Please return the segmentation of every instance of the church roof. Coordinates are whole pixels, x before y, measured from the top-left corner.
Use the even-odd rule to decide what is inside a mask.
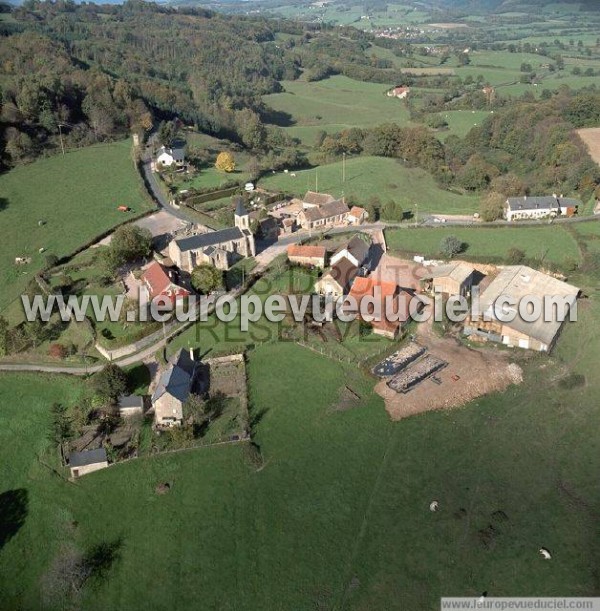
[[[236,216],[244,216],[248,214],[248,213],[245,208],[243,203],[243,199],[240,197],[237,198],[235,213]]]

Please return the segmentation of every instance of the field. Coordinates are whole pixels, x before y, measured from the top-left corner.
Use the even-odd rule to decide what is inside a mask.
[[[0,298],[0,311],[17,297],[36,272],[44,266],[46,253],[52,253],[60,257],[69,254],[98,235],[134,216],[151,209],[150,200],[145,195],[130,154],[131,146],[130,140],[113,144],[90,147],[43,159],[29,165],[19,167],[0,176],[0,190],[2,197],[0,204],[0,282],[3,288]],[[15,257],[32,257],[32,264],[15,266]],[[116,210],[119,205],[132,207],[132,213],[125,214]],[[46,249],[44,254],[37,253],[40,248]],[[40,227],[37,221],[45,221]]]
[[[490,114],[490,111],[467,111],[459,110],[457,111],[448,111],[439,114],[440,118],[446,121],[448,125],[448,129],[437,132],[436,134],[439,139],[444,140],[451,135],[455,135],[462,138],[474,127],[481,124]]]
[[[265,103],[277,112],[278,116],[270,118],[273,122],[284,127],[291,136],[299,138],[306,146],[313,146],[318,132],[324,130],[333,133],[352,127],[366,127],[392,121],[403,125],[409,122],[408,110],[403,102],[394,98],[389,98],[385,94],[395,83],[389,85],[361,82],[342,76],[334,76],[319,82],[293,81],[282,81],[285,92],[264,96]]]
[[[381,400],[372,393],[373,381],[361,373],[292,344],[267,345],[249,353],[250,396],[256,437],[265,462],[258,472],[248,460],[243,445],[199,450],[140,459],[88,476],[75,486],[62,480],[41,464],[53,460],[44,451],[49,404],[54,400],[75,401],[78,387],[64,379],[4,374],[1,379],[0,462],[5,496],[28,499],[20,528],[11,521],[12,538],[1,540],[0,581],[5,609],[39,608],[40,579],[62,544],[72,543],[84,551],[104,542],[117,552],[104,577],[92,578],[82,593],[84,609],[147,609],[201,608],[235,609],[439,609],[439,597],[447,593],[474,596],[485,590],[494,595],[594,595],[598,560],[595,514],[600,503],[597,481],[600,452],[599,437],[583,433],[599,428],[600,416],[595,399],[600,389],[595,371],[599,342],[597,297],[592,297],[582,309],[580,322],[567,326],[554,356],[527,364],[525,384],[453,411],[430,413],[394,423],[388,420]],[[587,376],[584,386],[567,392],[557,382],[571,371]],[[338,409],[343,384],[363,398],[354,409]],[[537,551],[543,545],[552,550],[555,560],[545,563]],[[154,486],[170,482],[170,493],[157,497]],[[440,501],[440,511],[432,515],[427,508],[433,498]]]
[[[458,227],[446,228],[411,228],[386,231],[386,240],[390,251],[398,253],[413,253],[431,257],[439,256],[440,243],[445,236],[453,235],[465,243],[465,249],[460,256],[471,258],[505,257],[509,248],[518,248],[525,251],[526,257],[561,264],[568,260],[579,262],[581,258],[577,242],[565,228],[556,227],[508,227],[471,229]]]
[[[389,158],[367,157],[357,157],[346,159],[345,183],[343,179],[343,162],[337,162],[313,169],[295,172],[295,178],[290,174],[281,173],[268,176],[259,183],[267,189],[281,190],[298,196],[303,195],[308,189],[315,190],[318,182],[318,190],[338,197],[352,195],[361,203],[365,203],[375,194],[383,202],[392,198],[402,205],[405,212],[415,212],[417,203],[419,214],[434,212],[452,214],[471,214],[478,210],[478,197],[470,195],[463,195],[439,188],[430,174],[421,169],[404,167],[399,161]]]

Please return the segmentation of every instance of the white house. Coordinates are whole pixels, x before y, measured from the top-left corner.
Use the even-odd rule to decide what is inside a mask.
[[[331,259],[330,264],[333,268],[341,259],[345,258],[355,266],[360,267],[367,257],[370,247],[370,246],[356,234],[345,246],[340,247],[333,255]]]
[[[560,197],[554,194],[552,196],[530,197],[526,196],[522,197],[508,198],[504,206],[503,217],[509,221],[527,219],[534,219],[550,218],[560,216],[564,216],[568,217],[576,215],[579,207],[583,203],[579,200]]]
[[[175,147],[171,148],[163,146],[162,145],[157,154],[156,163],[164,167],[170,167],[174,165],[177,167],[183,167],[185,164],[185,151],[183,147]]]

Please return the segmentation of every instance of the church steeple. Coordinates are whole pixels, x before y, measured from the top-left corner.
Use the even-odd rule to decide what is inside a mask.
[[[235,226],[243,230],[245,229],[249,229],[249,214],[245,208],[241,197],[238,196],[234,216]]]

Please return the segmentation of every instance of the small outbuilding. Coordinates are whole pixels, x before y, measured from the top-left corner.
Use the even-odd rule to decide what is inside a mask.
[[[143,414],[144,408],[144,402],[143,397],[135,395],[123,395],[119,398],[118,405],[119,413],[120,417],[128,417]]]
[[[433,293],[441,293],[445,297],[461,295],[465,297],[472,287],[475,270],[473,267],[463,262],[457,262],[449,264],[433,267],[429,273],[425,276],[425,281],[427,286]]]
[[[95,471],[108,467],[108,460],[106,450],[102,448],[91,450],[87,450],[79,452],[72,452],[69,456],[69,466],[72,478],[77,478]]]

